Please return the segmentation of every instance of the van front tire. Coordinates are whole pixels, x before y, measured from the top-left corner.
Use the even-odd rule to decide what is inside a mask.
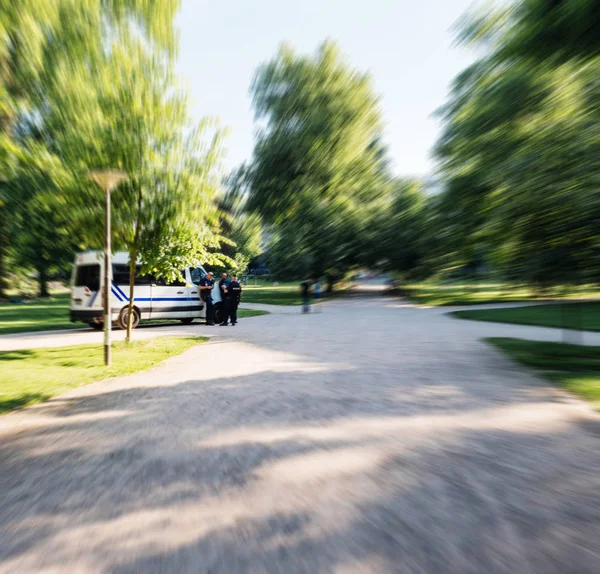
[[[128,312],[129,308],[127,306],[121,309],[117,322],[118,325],[121,329],[126,330],[128,325]],[[132,311],[133,316],[132,319],[132,329],[134,329],[139,325],[140,317],[138,310],[134,307]]]

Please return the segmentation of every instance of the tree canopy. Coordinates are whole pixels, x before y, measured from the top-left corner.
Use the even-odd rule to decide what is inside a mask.
[[[284,45],[273,60],[259,68],[252,86],[252,92],[257,121],[261,122],[248,175],[250,192],[249,207],[258,211],[272,227],[271,249],[288,251],[286,258],[271,256],[271,266],[281,263],[280,273],[297,277],[306,274],[340,273],[358,260],[360,244],[358,237],[365,208],[385,191],[385,165],[381,144],[382,124],[378,98],[373,91],[370,77],[349,66],[334,43],[327,42],[319,48],[314,56],[300,56]],[[290,266],[283,262],[289,258]]]

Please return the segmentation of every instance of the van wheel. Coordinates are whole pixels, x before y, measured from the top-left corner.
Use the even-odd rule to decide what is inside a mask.
[[[103,322],[91,322],[87,324],[93,329],[98,330],[98,331],[103,330],[104,324]]]
[[[214,306],[213,311],[213,322],[217,324],[221,323],[223,319],[223,308],[221,303],[219,303]]]
[[[126,330],[128,323],[128,306],[121,308],[117,322],[118,326],[122,329]],[[132,326],[133,330],[138,326],[140,319],[139,313],[135,307],[133,309]]]
[[[189,325],[193,322],[194,318],[182,318],[184,319],[180,319],[181,323],[184,325]]]

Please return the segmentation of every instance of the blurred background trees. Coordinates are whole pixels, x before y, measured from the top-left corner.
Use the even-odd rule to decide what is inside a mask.
[[[459,41],[476,49],[480,58],[455,78],[446,104],[437,113],[443,128],[434,152],[439,163],[438,190],[420,179],[393,176],[384,136],[384,122],[370,76],[352,67],[335,43],[327,41],[312,55],[300,55],[284,45],[272,60],[259,67],[251,87],[257,128],[253,159],[223,180],[220,171],[223,133],[216,122],[192,123],[187,96],[174,72],[176,45],[173,23],[179,0],[162,0],[151,3],[134,0],[22,0],[17,3],[4,1],[0,37],[0,296],[6,288],[7,265],[36,271],[41,295],[47,294],[46,278],[68,269],[74,249],[101,246],[103,197],[86,176],[88,170],[109,167],[126,171],[130,179],[114,195],[115,246],[145,260],[147,271],[172,279],[191,257],[242,273],[259,254],[277,280],[329,277],[330,283],[359,267],[391,271],[407,281],[484,273],[509,282],[530,284],[541,290],[558,285],[599,282],[600,268],[598,223],[600,219],[600,14],[596,0],[517,0],[498,9],[469,13],[456,28]]]
[[[477,247],[484,260],[506,279],[546,287],[554,285],[598,280],[598,228],[600,200],[599,172],[600,150],[600,62],[598,51],[600,20],[597,3],[586,0],[567,2],[544,0],[524,0],[505,10],[467,18],[460,31],[463,42],[473,43],[485,52],[483,57],[456,79],[448,103],[440,112],[445,128],[436,148],[446,186],[442,202],[447,208],[448,224],[455,239],[459,237],[463,258],[456,252],[456,262],[460,264],[473,257],[473,249]]]
[[[249,193],[249,208],[260,213],[272,231],[268,259],[272,271],[283,278],[328,275],[332,281],[358,260],[362,247],[358,233],[365,228],[364,219],[370,215],[369,206],[378,200],[386,190],[387,173],[380,142],[383,126],[377,97],[373,92],[370,77],[355,70],[344,60],[335,44],[326,41],[313,56],[300,56],[284,45],[272,61],[259,68],[251,89],[257,118],[262,123],[257,135],[252,163],[248,169]]]
[[[15,266],[25,266],[38,271],[41,295],[46,295],[48,272],[73,259],[74,249],[102,246],[104,195],[87,179],[90,169],[119,169],[127,173],[128,181],[113,196],[114,247],[128,250],[133,263],[139,256],[145,263],[144,271],[173,280],[183,267],[193,261],[220,262],[221,239],[218,209],[215,199],[221,185],[220,164],[223,134],[216,123],[204,121],[195,127],[188,114],[188,99],[173,71],[176,46],[173,22],[180,0],[160,0],[151,3],[128,0],[101,2],[94,0],[50,0],[43,2],[27,1],[9,4],[3,12],[0,33],[0,73],[3,79],[0,94],[0,152],[2,160],[0,183],[0,279],[6,278],[6,256],[10,256]]]

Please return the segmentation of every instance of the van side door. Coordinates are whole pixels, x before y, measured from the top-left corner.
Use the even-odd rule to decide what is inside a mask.
[[[169,282],[163,279],[156,279],[152,285],[152,319],[181,319],[191,317],[191,303],[189,289],[185,280],[185,269],[181,273],[183,278]]]

